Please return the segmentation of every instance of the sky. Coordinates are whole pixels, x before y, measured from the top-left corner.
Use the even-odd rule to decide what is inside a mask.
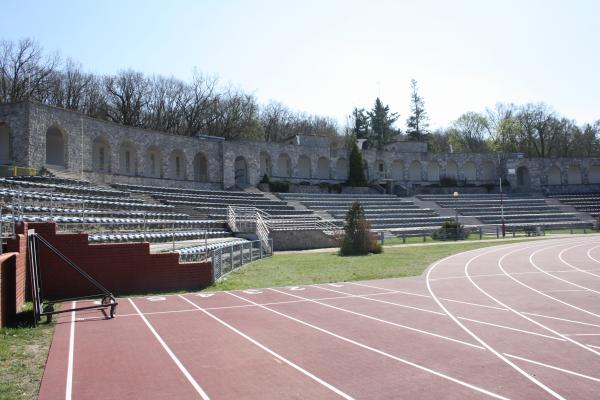
[[[26,37],[34,38],[48,52],[57,52],[82,64],[85,70],[101,74],[110,74],[129,68],[139,71],[190,80],[194,70],[219,77],[220,81],[255,94],[261,103],[277,100],[294,110],[334,117],[343,127],[354,107],[371,108],[377,96],[401,115],[396,126],[404,129],[409,112],[410,80],[416,78],[433,128],[446,126],[466,111],[482,111],[498,102],[526,103],[545,102],[558,113],[582,124],[600,120],[600,1],[514,1],[458,0],[446,1],[322,0],[188,1],[166,0],[41,1],[3,0],[0,40],[16,40]]]

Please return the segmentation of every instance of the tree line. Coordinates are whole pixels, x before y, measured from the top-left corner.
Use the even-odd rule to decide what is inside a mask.
[[[337,136],[339,127],[333,118],[292,111],[281,103],[273,102],[263,105],[259,104],[255,96],[238,88],[221,85],[216,77],[194,72],[191,82],[158,75],[147,76],[134,70],[123,70],[113,75],[101,75],[85,72],[82,66],[70,59],[63,60],[58,53],[45,54],[42,48],[32,39],[27,38],[16,42],[0,40],[0,103],[7,103],[30,100],[83,113],[89,116],[126,125],[190,136],[200,134],[224,137],[228,139],[253,139],[273,142],[280,141],[298,133],[323,136]]]
[[[190,82],[158,75],[147,76],[134,70],[123,70],[115,74],[101,75],[85,72],[82,66],[70,59],[63,60],[58,53],[45,53],[38,43],[31,39],[16,41],[0,41],[0,104],[26,100],[77,111],[93,117],[126,125],[190,136],[200,134],[224,137],[228,139],[249,139],[278,142],[297,134],[333,137],[347,135],[366,140],[369,148],[381,148],[397,140],[427,141],[430,152],[523,152],[534,157],[600,156],[600,121],[579,125],[573,120],[560,115],[543,103],[519,105],[501,103],[482,112],[466,112],[445,128],[430,130],[429,117],[415,80],[411,81],[410,112],[405,121],[404,130],[396,126],[401,117],[378,97],[371,109],[355,108],[351,112],[349,125],[345,130],[340,128],[333,118],[294,111],[277,101],[261,105],[253,94],[228,85],[221,85],[218,78],[195,71]]]

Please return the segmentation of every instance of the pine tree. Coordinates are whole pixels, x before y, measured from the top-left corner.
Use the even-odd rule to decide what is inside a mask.
[[[352,133],[354,134],[356,138],[361,139],[367,139],[369,132],[369,119],[367,114],[365,110],[363,109],[354,108],[351,116],[353,119]]]
[[[371,130],[369,141],[372,147],[382,148],[387,144],[393,141],[400,132],[392,127],[399,116],[397,113],[391,113],[390,111],[389,104],[384,106],[381,100],[377,97],[373,109],[367,113]]]
[[[411,111],[412,115],[407,119],[407,134],[411,140],[422,141],[427,140],[429,132],[428,129],[429,123],[428,125],[429,118],[424,106],[424,100],[418,93],[417,81],[413,79],[411,81]]]
[[[355,138],[353,136],[352,141],[352,145],[351,152],[349,158],[349,172],[348,179],[347,183],[351,186],[366,186],[367,184],[366,178],[364,172],[363,165],[363,161],[362,154],[358,148],[357,143]]]
[[[363,207],[359,202],[355,201],[347,212],[346,221],[344,228],[345,234],[341,245],[339,254],[343,256],[352,255],[365,255],[369,253],[380,253],[383,251],[380,245],[376,241],[371,229],[370,225],[366,219]]]

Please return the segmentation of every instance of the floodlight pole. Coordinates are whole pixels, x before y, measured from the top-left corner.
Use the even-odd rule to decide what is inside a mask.
[[[503,202],[503,198],[502,181],[502,177],[500,177],[499,180],[500,195],[501,205],[501,223],[502,237],[505,238],[506,230],[504,217]]]

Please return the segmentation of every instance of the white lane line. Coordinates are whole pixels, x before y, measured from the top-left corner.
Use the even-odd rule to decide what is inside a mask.
[[[411,295],[420,297],[431,298],[431,296],[402,291],[396,291],[392,289],[383,288],[365,284],[353,282],[347,282],[354,285],[367,287],[380,290],[389,290],[389,294],[394,294],[394,293]],[[508,311],[499,307],[469,302],[453,299],[443,298],[439,298],[442,300],[452,302],[480,307],[485,308],[495,309],[503,311]]]
[[[75,328],[76,312],[72,310],[71,315],[71,320],[69,341],[68,360],[65,396],[65,400],[71,400],[72,398],[73,367],[74,357],[74,342]],[[72,301],[72,309],[76,309],[76,301]]]
[[[277,359],[283,362],[293,368],[330,390],[337,394],[341,397],[350,400],[354,399],[352,397],[341,390],[306,370],[284,357],[270,349],[251,337],[247,335],[231,325],[199,306],[182,295],[177,295],[181,298],[189,303],[200,311],[250,342]]]
[[[550,290],[541,290],[541,292],[547,293],[551,293],[570,292],[585,292],[588,290],[582,289],[552,289]]]
[[[205,400],[209,400],[209,397],[194,378],[192,376],[181,362],[150,323],[147,319],[141,312],[135,303],[129,297],[129,301],[151,332],[180,370],[201,397],[201,398]]]
[[[348,343],[402,363],[416,368],[473,390],[487,395],[494,398],[508,400],[507,398],[487,390],[468,383],[415,363],[399,357],[390,354],[383,351],[334,333],[304,321],[267,307],[259,304],[230,292],[226,292],[230,295],[253,304],[268,311],[323,333],[331,336]]]
[[[542,337],[549,339],[560,341],[564,341],[564,339],[529,331],[511,327],[507,326],[464,317],[459,317],[459,319],[471,322],[495,327],[499,328],[518,332]],[[354,297],[376,302],[404,308],[412,309],[445,317],[447,317],[446,313],[424,309],[384,300],[370,298],[369,295],[355,295]],[[334,290],[323,287],[315,286],[324,290],[337,292],[342,293]]]
[[[587,256],[593,261],[597,263],[600,263],[600,260],[597,259],[591,255],[591,251],[599,247],[600,247],[600,246],[595,246],[588,249],[588,251],[586,253]]]
[[[546,251],[554,248],[562,246],[557,244],[556,246],[552,246],[545,248],[539,249],[533,252],[529,256],[529,261],[532,266],[544,274],[569,285],[598,294],[600,294],[600,291],[595,290],[573,282],[557,276],[548,271],[542,269],[535,263],[533,258],[537,254],[542,251]],[[567,262],[562,260],[559,253],[559,258],[561,261],[575,270],[580,270]],[[600,315],[597,316],[600,318]]]
[[[433,282],[443,280],[466,279],[467,277],[463,275],[454,276],[435,278],[430,279]],[[485,277],[503,277],[505,274],[475,274],[470,276],[475,278]],[[537,271],[524,271],[522,272],[514,272],[510,275],[529,275],[542,274]],[[551,272],[560,273],[568,273],[574,271],[570,270],[556,270]],[[594,268],[596,269],[582,270],[583,271],[589,272],[594,271],[600,271],[600,269]]]
[[[580,334],[564,334],[567,336],[600,336],[600,333],[582,333]]]
[[[600,349],[600,346],[596,345],[587,344],[587,346],[594,348]]]
[[[482,347],[474,344],[457,339],[427,331],[401,324],[385,320],[361,313],[350,310],[325,303],[315,300],[302,297],[294,294],[288,293],[275,289],[269,289],[278,293],[302,299],[329,308],[333,309],[379,322],[415,332],[460,344],[480,349],[484,349]]]
[[[438,261],[432,266],[429,269],[426,276],[426,281],[427,287],[431,295],[436,302],[453,321],[478,342],[524,377],[552,396],[561,400],[566,400],[562,396],[528,373],[497,351],[486,342],[474,333],[461,322],[443,305],[441,300],[437,297],[432,288],[429,279],[432,272],[443,262],[448,260],[451,256]],[[483,291],[472,280],[469,276],[468,268],[471,262],[483,255],[488,255],[498,250],[497,248],[489,251],[483,252],[469,259],[465,265],[464,271],[470,282],[481,291]],[[507,309],[508,307],[498,301],[496,302]]]
[[[474,281],[471,280],[472,284],[480,290],[484,294],[495,301],[499,304],[504,306],[516,314],[529,321],[558,336],[563,338],[581,348],[591,352],[597,355],[600,355],[600,353],[590,348],[585,345],[570,338],[523,314],[509,307],[476,285]],[[501,271],[506,274],[506,272],[502,264],[504,258],[519,251],[529,250],[526,248],[509,251],[499,258],[497,264]],[[506,275],[512,280],[526,287],[535,292],[542,294],[542,295],[556,300],[562,303],[562,301],[543,293],[523,283],[510,275]],[[467,270],[467,265],[464,269]]]
[[[574,265],[566,261],[563,257],[564,252],[571,249],[585,245],[586,244],[582,244],[574,246],[562,250],[558,255],[559,260],[565,264],[573,269],[586,274],[597,277],[600,277],[600,275],[594,273],[577,267]]]
[[[600,327],[600,324],[596,324],[580,321],[568,319],[540,314],[528,312],[523,312],[522,310],[522,314],[531,316],[543,318],[550,319],[576,324],[583,325],[587,326]]]
[[[600,382],[600,379],[598,378],[583,374],[574,371],[561,368],[543,363],[529,359],[509,354],[504,353],[505,356],[515,359],[534,364],[540,366],[555,370],[568,374],[576,376],[597,382]]]

